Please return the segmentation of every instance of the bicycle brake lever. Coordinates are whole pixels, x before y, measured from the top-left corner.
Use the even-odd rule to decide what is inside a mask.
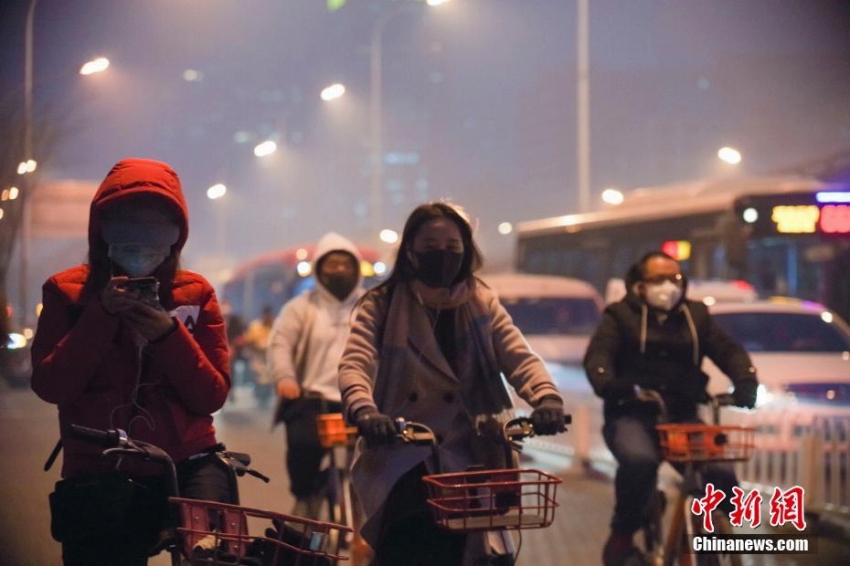
[[[253,469],[247,468],[245,472],[261,480],[266,483],[270,483],[270,478],[259,472]]]

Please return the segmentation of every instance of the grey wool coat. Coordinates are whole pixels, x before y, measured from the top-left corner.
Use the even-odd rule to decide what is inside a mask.
[[[482,366],[491,369],[483,387],[493,391],[472,392],[481,413],[481,398],[491,405],[492,415],[473,414],[469,394],[462,394],[460,381],[444,356],[435,337],[431,314],[407,283],[398,283],[390,297],[374,292],[369,293],[358,308],[349,339],[339,365],[339,381],[345,415],[350,422],[359,408],[370,406],[393,418],[400,417],[425,424],[432,428],[440,440],[439,451],[442,470],[437,470],[430,447],[417,447],[398,443],[369,449],[360,438],[352,470],[352,482],[365,512],[364,538],[371,543],[378,532],[382,508],[393,486],[402,475],[424,461],[430,473],[460,472],[483,460],[496,463],[491,467],[505,467],[503,446],[483,443],[477,431],[478,421],[509,416],[509,400],[500,373],[523,399],[534,407],[543,396],[559,394],[542,360],[534,353],[493,292],[481,284],[473,285],[469,303],[476,334],[482,338],[472,350],[483,358]],[[481,455],[482,449],[499,453]],[[392,320],[402,318],[403,328]],[[508,406],[499,406],[504,398]]]

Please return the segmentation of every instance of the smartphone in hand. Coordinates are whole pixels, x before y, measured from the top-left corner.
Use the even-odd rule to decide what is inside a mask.
[[[137,278],[130,278],[120,286],[125,289],[137,292],[141,301],[150,306],[158,309],[160,305],[158,293],[159,291],[159,281],[154,277],[139,277]]]

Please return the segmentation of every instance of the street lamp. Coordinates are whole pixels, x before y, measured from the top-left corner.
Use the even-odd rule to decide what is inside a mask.
[[[385,27],[388,22],[404,10],[417,5],[413,3],[399,4],[379,17],[374,24],[371,32],[370,55],[370,99],[371,185],[370,190],[371,230],[372,238],[379,233],[382,219],[383,151],[382,112],[382,38]],[[429,6],[438,6],[450,0],[426,0],[425,4]]]
[[[609,187],[604,189],[601,195],[602,201],[610,205],[621,205],[624,201],[624,194],[618,188]]]
[[[728,146],[725,146],[718,150],[717,155],[720,160],[726,163],[731,165],[735,165],[739,164],[742,160],[742,156],[740,152],[736,149]]]
[[[218,240],[219,254],[224,258],[226,243],[226,219],[225,202],[219,202],[217,208],[218,230]],[[227,186],[221,183],[217,183],[208,188],[206,194],[208,199],[215,201],[223,198],[227,192]]]
[[[32,132],[33,128],[33,28],[35,9],[38,0],[31,0],[27,16],[25,38],[24,81],[23,151],[23,161],[19,164],[18,173],[23,176],[21,184],[20,227],[20,262],[19,279],[20,307],[19,320],[21,327],[26,327],[29,297],[28,292],[28,277],[31,240],[31,217],[29,205],[35,185],[32,174],[36,171],[38,163],[33,154]],[[109,60],[103,56],[84,63],[78,72],[82,75],[90,75],[105,71],[109,66]]]
[[[87,62],[79,69],[79,74],[84,75],[90,75],[105,71],[109,67],[110,63],[108,59],[104,57],[99,57],[95,59]]]
[[[341,97],[345,94],[345,86],[340,83],[335,83],[321,90],[320,96],[322,100],[327,102],[335,100]]]
[[[276,152],[277,148],[277,143],[272,140],[267,140],[260,143],[255,146],[253,152],[256,157],[265,157],[270,155]],[[210,196],[209,198],[219,198]],[[209,197],[209,191],[208,194]]]

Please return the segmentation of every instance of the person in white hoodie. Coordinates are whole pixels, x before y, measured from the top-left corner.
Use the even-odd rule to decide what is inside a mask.
[[[317,243],[313,259],[313,269],[316,285],[314,289],[301,294],[284,304],[273,324],[267,354],[269,375],[275,384],[279,401],[274,423],[283,422],[286,428],[287,444],[286,464],[290,479],[290,490],[297,500],[292,514],[317,519],[322,502],[321,491],[325,480],[319,469],[326,452],[319,442],[316,426],[316,415],[323,413],[337,413],[341,411],[340,392],[338,385],[338,363],[349,336],[352,310],[363,293],[359,254],[353,243],[337,233],[331,232],[324,235]]]

